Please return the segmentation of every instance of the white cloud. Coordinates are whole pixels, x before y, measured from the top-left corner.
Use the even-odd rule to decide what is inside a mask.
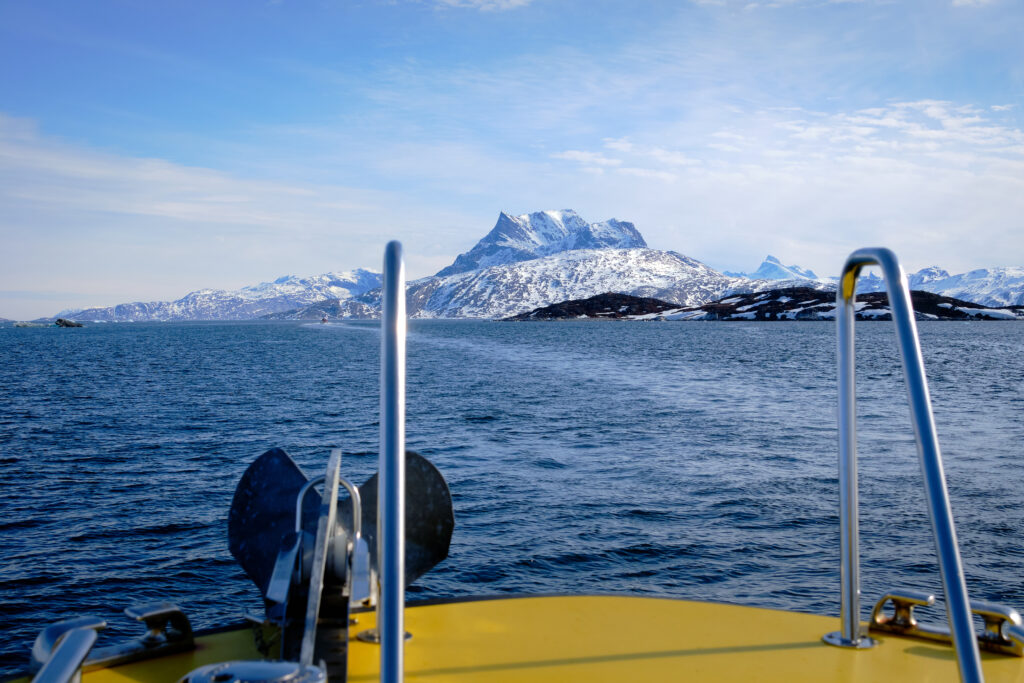
[[[663,164],[670,166],[688,166],[700,164],[699,160],[690,157],[680,151],[658,147],[651,147],[642,151],[643,154]]]
[[[634,151],[634,144],[625,139],[604,138],[603,143],[605,148],[621,152],[629,153]]]
[[[620,173],[646,179],[653,179],[668,182],[673,182],[678,180],[678,176],[673,173],[667,171],[655,169],[631,167],[622,167],[624,168],[618,169]]]
[[[620,153],[623,158],[611,158],[601,153],[573,150],[552,155],[553,158],[578,162],[585,166],[621,166],[626,158],[631,163],[645,164],[650,162],[669,167],[682,167],[700,164],[700,161],[678,150],[652,145],[638,145],[624,138],[605,138],[602,142],[604,148]],[[669,180],[677,178],[674,174],[646,168],[642,165],[619,169],[623,172],[637,176]]]
[[[575,150],[569,150],[563,152],[552,154],[552,158],[575,161],[591,166],[617,166],[623,162],[619,159],[613,159],[596,152],[587,152]]]

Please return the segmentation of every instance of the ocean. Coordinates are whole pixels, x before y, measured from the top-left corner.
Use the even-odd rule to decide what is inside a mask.
[[[409,589],[408,599],[511,593],[634,593],[838,614],[839,574],[835,341],[834,323],[684,323],[412,321],[408,341],[407,445],[435,463],[449,481],[457,521],[449,558]],[[23,669],[32,642],[44,625],[74,615],[96,615],[110,623],[99,644],[142,633],[121,611],[132,604],[166,599],[183,607],[197,629],[233,622],[246,612],[263,613],[259,593],[228,553],[226,521],[235,485],[249,463],[268,448],[283,447],[310,476],[322,473],[330,448],[342,448],[342,475],[360,484],[377,468],[379,331],[375,323],[213,322],[90,325],[81,329],[0,327],[0,676]],[[971,598],[1024,606],[1024,324],[939,322],[920,324],[924,356]],[[865,612],[884,591],[898,586],[941,591],[893,328],[888,322],[857,323],[859,391],[862,580]],[[920,615],[943,623],[944,613],[933,608]]]

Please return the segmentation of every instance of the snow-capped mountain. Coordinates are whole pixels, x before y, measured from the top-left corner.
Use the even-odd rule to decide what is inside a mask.
[[[1003,267],[974,270],[964,274],[950,275],[945,271],[931,266],[908,277],[911,283],[911,287],[988,306],[1001,306],[1024,305],[1024,267]]]
[[[493,229],[469,251],[459,255],[452,264],[437,273],[438,277],[534,259],[565,251],[610,248],[644,248],[648,245],[632,223],[612,219],[598,223],[588,223],[572,210],[544,211],[515,216],[502,211]]]
[[[937,266],[931,266],[907,275],[910,290],[924,291],[987,306],[1001,306],[1024,305],[1024,267],[1005,267],[973,270],[967,273],[954,275]],[[771,281],[773,287],[811,286],[820,289],[835,289],[837,277],[819,278],[812,271],[795,266],[785,266],[775,257],[768,255],[757,271],[748,275],[725,272],[726,275]],[[856,291],[865,293],[885,290],[885,280],[871,271],[860,276]],[[758,284],[749,291],[757,291],[764,288]]]
[[[922,291],[993,307],[1024,305],[1024,267],[1005,267],[973,270],[967,273],[952,275],[937,266],[931,266],[909,274],[907,278],[909,287],[913,291]],[[857,283],[857,293],[879,292],[886,290],[885,279],[872,272],[861,275]],[[792,278],[771,282],[773,287],[807,285],[819,288],[836,289],[837,277],[802,282]]]
[[[920,270],[915,273],[908,275],[908,282],[911,290],[920,290],[924,291],[926,285],[951,277],[947,271],[936,266],[932,266]]]
[[[416,318],[500,318],[564,300],[585,298],[610,291],[660,299],[684,306],[697,305],[714,299],[738,286],[749,288],[752,281],[727,277],[696,260],[677,253],[638,248],[571,250],[536,259],[480,269],[442,277],[436,276],[409,282],[407,290],[407,315]],[[368,317],[368,311],[379,311],[380,291],[376,290],[361,297],[344,302],[332,311],[342,317]],[[315,318],[325,308],[322,302],[305,310],[275,317]],[[765,282],[757,282],[762,286],[770,286]]]
[[[715,298],[738,283],[700,262],[677,253],[637,248],[633,249],[597,249],[573,250],[512,264],[490,267],[445,277],[435,277],[411,283],[408,290],[408,313],[415,317],[444,318],[455,317],[492,318],[508,316],[558,301],[583,298],[610,291],[657,298],[684,305],[695,305]]]
[[[290,276],[233,291],[206,289],[194,291],[175,301],[167,302],[133,302],[105,308],[80,309],[60,312],[57,316],[100,321],[139,321],[216,320],[251,319],[304,306],[327,299],[343,300],[358,296],[381,285],[381,274],[370,270],[357,269],[349,272],[333,272],[306,278]]]
[[[813,271],[794,265],[784,265],[776,256],[768,255],[757,270],[752,273],[733,273],[726,270],[724,274],[735,277],[743,277],[754,280],[784,281],[789,280],[815,280],[819,278]]]

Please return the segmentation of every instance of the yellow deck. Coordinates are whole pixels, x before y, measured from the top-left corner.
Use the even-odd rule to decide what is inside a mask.
[[[899,637],[879,637],[880,645],[868,651],[843,650],[821,643],[823,633],[837,629],[839,619],[764,609],[665,599],[605,596],[496,599],[407,607],[406,628],[414,635],[406,645],[406,681],[414,681],[716,681],[955,681],[958,675],[952,647]],[[208,662],[259,657],[253,648],[251,630],[247,629],[203,637],[196,652],[84,674],[83,683],[173,682],[189,670]],[[374,615],[366,612],[351,629],[349,681],[376,681],[379,647],[354,640],[354,633],[374,625]],[[1024,658],[981,654],[987,681],[1024,681]]]

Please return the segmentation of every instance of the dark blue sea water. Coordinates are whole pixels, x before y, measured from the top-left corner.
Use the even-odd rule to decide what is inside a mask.
[[[838,614],[838,572],[834,328],[833,323],[501,323],[428,321],[411,323],[408,350],[408,446],[428,456],[446,475],[455,499],[456,527],[449,559],[410,590],[410,598],[499,593],[632,592]],[[360,483],[376,469],[379,334],[374,323],[315,325],[293,323],[99,324],[80,329],[0,328],[0,674],[22,668],[32,640],[44,625],[73,614],[91,614],[109,619],[108,639],[139,632],[120,611],[129,604],[160,599],[179,603],[200,629],[262,610],[259,595],[227,551],[226,520],[235,485],[246,466],[265,449],[281,445],[312,475],[321,472],[331,447],[344,448],[343,473]],[[1009,323],[923,323],[920,330],[971,597],[1024,605],[1024,325]],[[941,591],[892,329],[886,322],[858,324],[863,582],[867,604],[888,587],[905,586]]]

